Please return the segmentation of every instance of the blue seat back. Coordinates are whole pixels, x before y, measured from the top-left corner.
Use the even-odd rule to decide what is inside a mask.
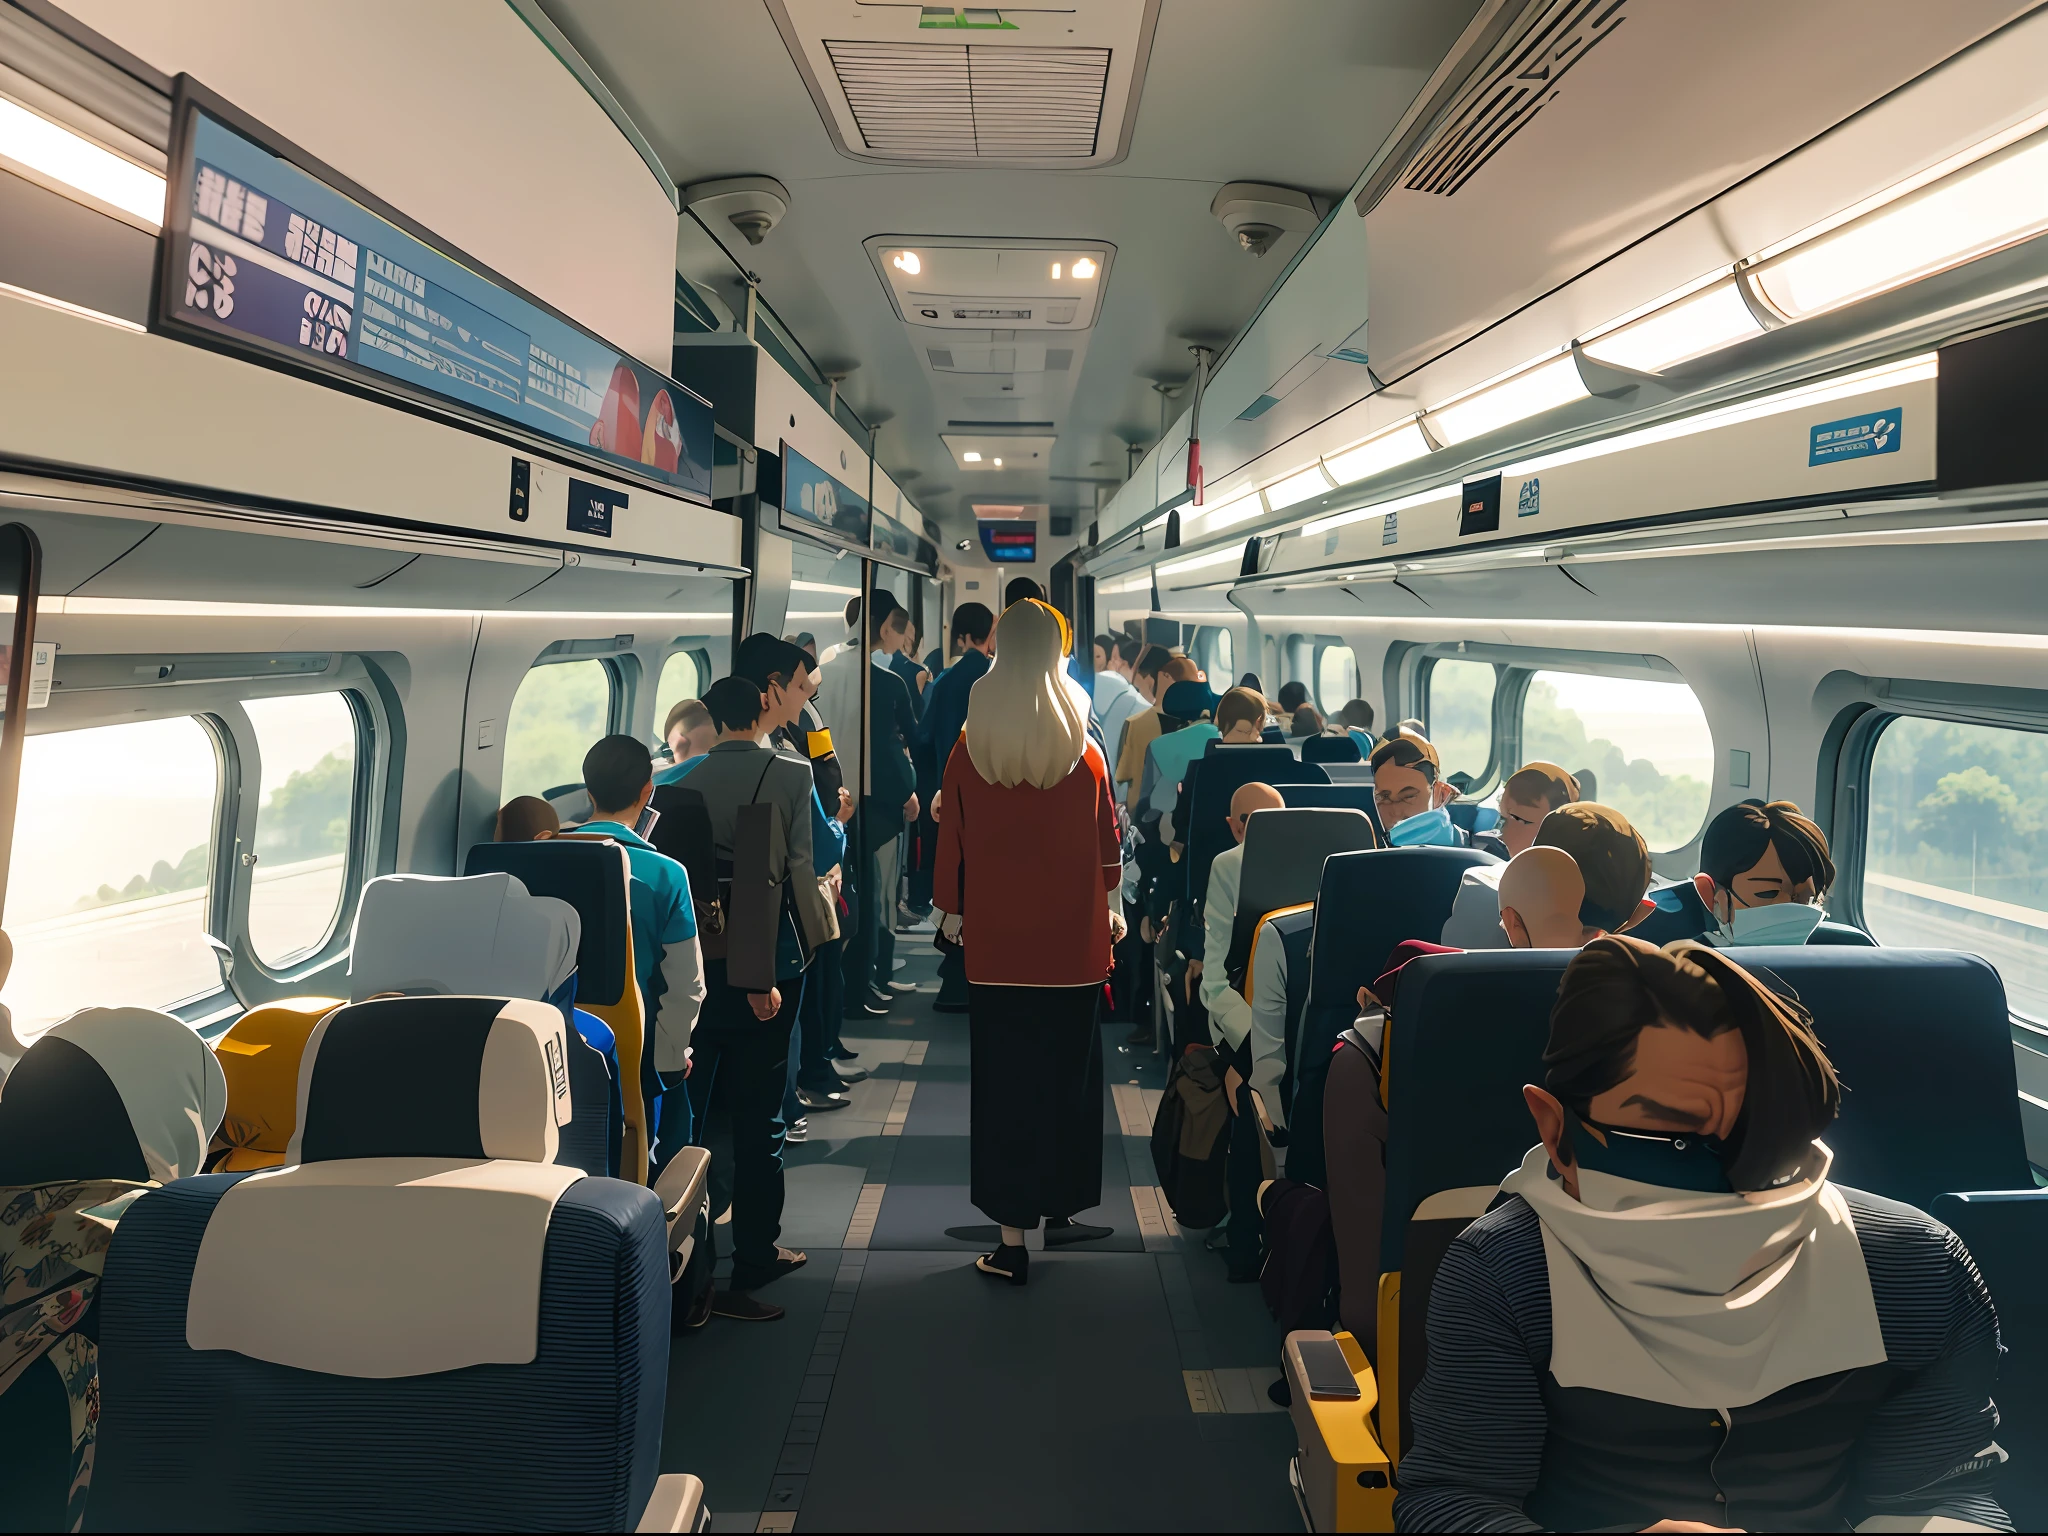
[[[1387,849],[1333,856],[1325,862],[1312,943],[1310,994],[1300,1023],[1295,1091],[1290,1117],[1290,1177],[1319,1183],[1323,1164],[1321,1094],[1330,1051],[1357,1014],[1357,991],[1380,976],[1390,951],[1409,938],[1436,941],[1450,912],[1465,869],[1487,861],[1487,855],[1471,849],[1424,847]]]
[[[409,1378],[371,1379],[328,1375],[186,1344],[187,1303],[200,1245],[216,1203],[244,1174],[181,1179],[138,1202],[123,1218],[109,1252],[100,1297],[100,1412],[89,1530],[399,1529],[631,1530],[646,1505],[657,1474],[668,1372],[670,1296],[662,1211],[650,1189],[589,1177],[570,1186],[554,1208],[544,1243],[537,1358],[525,1365],[488,1364]]]
[[[1237,790],[1248,783],[1262,782],[1277,786],[1288,784],[1328,784],[1328,778],[1318,766],[1301,762],[1286,745],[1252,744],[1225,746],[1210,742],[1193,780],[1189,823],[1181,839],[1186,846],[1187,896],[1193,909],[1198,910],[1206,893],[1208,872],[1216,855],[1234,842],[1227,824],[1230,803]]]
[[[1278,786],[1284,804],[1289,808],[1346,808],[1362,810],[1371,819],[1381,844],[1385,845],[1385,830],[1379,819],[1372,786],[1368,783],[1334,782],[1328,784],[1293,784]],[[1344,764],[1335,766],[1336,773],[1344,772]],[[1328,765],[1324,765],[1326,773],[1333,771]]]
[[[551,839],[537,842],[481,843],[471,846],[463,868],[466,876],[503,870],[520,878],[531,895],[557,897],[575,907],[582,922],[578,955],[578,1002],[606,1008],[620,1003],[628,980],[626,958],[630,919],[626,882],[620,879],[621,850],[617,844]]]
[[[1491,831],[1499,825],[1499,814],[1496,808],[1475,800],[1455,800],[1446,807],[1453,824],[1468,833]]]
[[[1818,945],[1869,948],[1878,947],[1876,939],[1862,929],[1846,923],[1824,920],[1816,926],[1807,939],[1807,945]]]
[[[1326,860],[1337,854],[1377,848],[1378,834],[1370,819],[1350,808],[1285,808],[1254,813],[1247,824],[1231,951],[1227,961],[1234,985],[1240,976],[1238,967],[1247,960],[1256,927],[1267,912],[1316,901]]]
[[[1340,737],[1319,735],[1303,739],[1300,756],[1304,762],[1321,763],[1356,763],[1364,759],[1356,740],[1347,734]]]

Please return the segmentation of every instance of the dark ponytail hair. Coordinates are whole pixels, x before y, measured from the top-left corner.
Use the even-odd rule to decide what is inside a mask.
[[[1803,1005],[1776,993],[1720,950],[1685,940],[1661,949],[1625,935],[1606,935],[1587,944],[1566,968],[1553,1009],[1545,1057],[1547,1088],[1580,1118],[1589,1118],[1591,1099],[1624,1081],[1633,1071],[1638,1036],[1645,1027],[1682,1027],[1709,1040],[1733,1028],[1742,1033],[1749,1065],[1743,1108],[1728,1143],[1727,1173],[1737,1191],[1769,1189],[1788,1180],[1805,1161],[1807,1145],[1833,1121],[1839,1109],[1840,1085]]]

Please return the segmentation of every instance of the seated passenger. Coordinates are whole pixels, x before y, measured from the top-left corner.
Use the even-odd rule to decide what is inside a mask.
[[[1323,732],[1324,724],[1322,717],[1312,706],[1305,704],[1293,711],[1287,733],[1290,737],[1301,738],[1319,735]]]
[[[702,702],[696,699],[684,699],[672,706],[665,721],[663,735],[669,763],[656,772],[665,773],[708,752],[716,734],[716,728]],[[673,782],[673,778],[666,777],[656,780],[660,783]]]
[[[1997,1465],[1999,1325],[1980,1274],[1956,1235],[1915,1208],[1832,1184],[1823,1133],[1838,1112],[1839,1084],[1804,1011],[1712,948],[1682,941],[1662,950],[1620,935],[1590,943],[1566,969],[1550,1021],[1546,1086],[1523,1089],[1540,1141],[1501,1186],[1508,1198],[1453,1239],[1435,1275],[1427,1307],[1428,1363],[1407,1407],[1413,1441],[1400,1465],[1397,1530],[1843,1530],[1880,1515],[1891,1529],[2009,1529],[1990,1488]]]
[[[1377,745],[1373,732],[1375,712],[1370,702],[1359,697],[1347,702],[1327,728],[1332,734],[1349,734],[1359,749],[1361,761],[1368,762]]]
[[[1291,717],[1311,702],[1306,684],[1298,679],[1284,683],[1279,690],[1275,700],[1281,712]]]
[[[1222,736],[1214,717],[1221,701],[1202,682],[1174,682],[1164,692],[1156,714],[1161,731],[1146,748],[1137,811],[1140,826],[1170,816],[1188,764],[1204,755],[1208,742]],[[1160,825],[1160,841],[1173,842],[1170,822]]]
[[[523,795],[506,802],[498,813],[495,842],[522,842],[542,840],[554,837],[560,830],[561,823],[555,808],[538,796]]]
[[[657,1148],[650,1148],[655,1172],[690,1138],[690,1125],[682,1094],[664,1095],[664,1087],[689,1073],[691,1035],[707,992],[688,873],[680,863],[664,855],[633,830],[652,796],[654,784],[645,745],[632,735],[618,734],[601,739],[585,756],[582,773],[593,805],[593,818],[581,831],[611,838],[625,846],[631,876],[630,913],[636,974],[653,1048],[642,1053],[641,1085],[647,1102],[662,1099]]]
[[[1375,803],[1390,846],[1469,846],[1469,836],[1451,820],[1446,806],[1458,795],[1454,786],[1440,779],[1440,759],[1435,747],[1418,731],[1407,731],[1405,721],[1402,730],[1373,750],[1370,760],[1373,776]]]
[[[1228,822],[1234,842],[1212,861],[1204,908],[1204,959],[1189,961],[1189,979],[1208,1014],[1217,1050],[1225,1063],[1225,1100],[1233,1115],[1226,1166],[1232,1219],[1228,1228],[1229,1279],[1242,1284],[1259,1278],[1262,1237],[1255,1196],[1262,1172],[1261,1120],[1272,1120],[1265,1101],[1252,1098],[1257,1047],[1251,1037],[1255,1022],[1251,1003],[1230,983],[1225,962],[1231,948],[1241,885],[1245,835],[1250,817],[1258,810],[1284,808],[1280,791],[1261,781],[1240,786],[1232,797]],[[1277,1099],[1277,1075],[1267,1093]],[[1236,688],[1225,699],[1250,691]]]
[[[1701,844],[1701,869],[1693,881],[1718,926],[1702,937],[1719,947],[1803,943],[1826,916],[1820,902],[1836,876],[1825,834],[1791,802],[1749,799],[1725,809],[1709,824]]]
[[[1571,774],[1549,762],[1531,762],[1510,776],[1503,785],[1499,804],[1500,824],[1495,831],[1473,836],[1470,845],[1503,860],[1511,859],[1535,842],[1538,826],[1549,813],[1582,799],[1579,783]],[[1498,887],[1504,864],[1482,864],[1466,870],[1443,930],[1443,942],[1463,950],[1506,947],[1499,919]]]
[[[128,1207],[149,1188],[198,1173],[226,1108],[226,1080],[211,1048],[185,1022],[156,1010],[129,1007],[80,1009],[42,1034],[15,1064],[0,1095],[0,1446],[5,1446],[5,1476],[0,1476],[0,1530],[80,1530],[91,1483],[99,1388],[96,1296],[115,1229]]]

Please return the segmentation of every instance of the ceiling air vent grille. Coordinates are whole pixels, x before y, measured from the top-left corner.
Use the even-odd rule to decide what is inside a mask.
[[[826,40],[824,45],[868,151],[879,153],[1003,159],[1085,159],[1095,155],[1108,79],[1110,50],[1101,48],[888,43]]]
[[[1527,30],[1485,72],[1464,89],[1444,123],[1412,163],[1404,183],[1410,190],[1453,196],[1497,154],[1553,99],[1562,77],[1583,60],[1625,20],[1626,0],[1548,0]]]

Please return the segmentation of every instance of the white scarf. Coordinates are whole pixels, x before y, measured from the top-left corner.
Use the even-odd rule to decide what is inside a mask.
[[[1500,1187],[1527,1200],[1541,1220],[1552,1311],[1551,1373],[1559,1382],[1677,1406],[1735,1409],[1761,1400],[1789,1385],[1887,1359],[1866,1267],[1847,1203],[1826,1178],[1833,1154],[1819,1141],[1799,1183],[1748,1195],[1687,1192],[1579,1169],[1580,1200],[1574,1200],[1550,1174],[1550,1156],[1539,1143]]]

